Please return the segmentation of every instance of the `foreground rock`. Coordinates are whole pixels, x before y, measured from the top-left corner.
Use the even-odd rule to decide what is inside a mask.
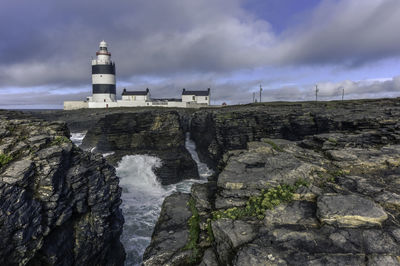
[[[27,117],[18,113],[1,111],[0,116],[0,134],[1,138],[0,153],[0,265],[123,265],[125,254],[119,239],[122,231],[123,217],[119,208],[121,191],[114,168],[107,164],[101,156],[84,152],[72,144],[68,138],[69,132],[64,123],[49,123]]]
[[[400,254],[399,221],[400,209],[394,207],[400,186],[399,182],[393,182],[393,178],[400,178],[400,173],[397,166],[390,162],[397,160],[398,153],[387,154],[385,150],[396,149],[397,145],[387,145],[380,148],[374,144],[364,149],[358,148],[358,154],[369,154],[373,151],[375,161],[364,168],[363,177],[351,176],[361,170],[355,165],[347,165],[341,164],[342,168],[338,168],[337,160],[333,162],[329,153],[304,149],[292,142],[274,140],[273,150],[265,149],[265,142],[249,143],[249,150],[232,152],[218,180],[218,190],[215,207],[224,210],[235,208],[244,208],[250,197],[257,197],[262,195],[261,189],[277,187],[275,175],[280,174],[280,183],[291,184],[296,176],[307,181],[294,192],[291,202],[282,201],[272,208],[264,211],[261,217],[241,216],[236,215],[229,219],[223,218],[212,221],[212,228],[215,239],[210,245],[217,255],[220,265],[368,265],[389,265],[400,265],[398,258]],[[230,232],[229,223],[239,223],[248,224],[249,228]],[[392,199],[388,205],[381,196],[386,195],[385,199]],[[240,235],[241,242],[234,241]],[[224,226],[214,226],[223,222]],[[264,156],[268,150],[270,156]],[[243,169],[235,172],[231,169]],[[253,178],[258,175],[256,183]],[[253,158],[258,158],[256,164]]]
[[[176,193],[166,198],[163,204],[161,213],[153,233],[151,245],[147,248],[143,257],[143,264],[147,266],[153,265],[153,266],[170,264],[168,265],[185,265],[190,260],[191,252],[184,249],[189,238],[188,220],[193,215],[188,206],[190,196],[186,194]]]
[[[381,206],[369,199],[352,194],[350,195],[330,194],[326,194],[318,198],[318,217],[321,222],[328,224],[335,224],[341,227],[375,226],[379,226],[389,217]]]
[[[153,155],[159,157],[163,163],[161,167],[156,170],[157,175],[163,184],[168,184],[175,183],[183,179],[198,178],[197,167],[190,154],[185,147],[185,143],[184,122],[182,121],[179,113],[175,111],[166,111],[164,112],[153,111],[134,113],[122,113],[109,115],[99,120],[97,124],[87,132],[81,147],[85,149],[90,149],[94,147],[100,152],[114,152],[114,154],[106,158],[115,165],[124,155],[137,154],[144,154]]]
[[[197,226],[199,230],[196,244],[191,247],[202,255],[189,262],[193,265],[400,265],[400,123],[398,119],[400,104],[394,100],[378,100],[323,104],[326,109],[301,103],[251,106],[200,111],[194,113],[191,130],[204,160],[211,161],[220,172],[214,183],[193,186],[191,194],[199,216]],[[188,231],[194,228],[188,220]],[[163,253],[161,248],[151,256]]]

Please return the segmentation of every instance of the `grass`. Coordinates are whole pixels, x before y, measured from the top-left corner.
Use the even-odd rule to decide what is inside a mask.
[[[338,177],[342,177],[346,174],[344,170],[340,169],[332,169],[325,172],[321,172],[317,171],[316,173],[318,177],[319,178],[315,180],[317,186],[324,187],[329,183],[336,183]]]
[[[188,200],[188,205],[192,213],[192,215],[189,219],[188,221],[189,233],[188,241],[184,248],[184,250],[190,250],[192,251],[192,255],[189,262],[191,264],[195,264],[200,257],[201,253],[201,251],[198,245],[199,235],[200,233],[199,216],[197,208],[195,206],[195,200],[191,197],[189,201]]]
[[[282,152],[283,152],[283,149],[276,144],[276,143],[269,139],[263,139],[262,141],[270,145],[271,145],[272,148],[277,151]]]
[[[214,220],[223,218],[227,218],[235,220],[245,217],[256,217],[261,220],[265,217],[265,211],[269,209],[273,209],[280,204],[290,202],[293,200],[293,195],[298,188],[302,186],[308,186],[308,183],[302,179],[298,179],[294,185],[282,184],[275,187],[260,191],[262,195],[250,197],[246,203],[246,207],[242,208],[235,207],[224,210],[213,211],[213,218]]]
[[[7,164],[12,160],[13,160],[13,156],[8,154],[0,154],[0,167],[1,167]]]
[[[66,143],[70,142],[69,138],[68,138],[65,136],[56,136],[51,143],[52,147],[54,145],[61,145],[62,143]]]
[[[212,229],[211,224],[211,219],[207,219],[207,223],[206,228],[208,236],[207,240],[209,243],[213,243],[215,239]]]

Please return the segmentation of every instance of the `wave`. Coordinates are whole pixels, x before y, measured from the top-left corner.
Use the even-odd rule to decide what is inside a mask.
[[[84,138],[86,134],[86,132],[77,132],[75,133],[71,133],[71,137],[70,138],[73,143],[78,146],[80,146],[81,145]]]

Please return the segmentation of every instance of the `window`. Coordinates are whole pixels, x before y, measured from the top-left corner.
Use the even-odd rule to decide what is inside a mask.
[[[195,96],[192,96],[192,100],[194,101],[195,100]]]
[[[206,95],[205,100],[209,100],[206,98],[208,98]]]

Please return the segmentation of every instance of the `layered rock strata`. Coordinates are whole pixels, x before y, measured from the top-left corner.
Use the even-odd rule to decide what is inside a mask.
[[[186,226],[180,226],[187,236],[185,244],[171,245],[162,237],[167,234],[169,239],[175,239],[174,230],[168,231],[156,226],[152,242],[147,251],[146,265],[155,265],[153,258],[158,258],[157,264],[185,265],[400,265],[400,124],[398,117],[400,106],[395,100],[357,101],[353,107],[344,104],[340,110],[330,109],[314,114],[314,119],[305,119],[304,111],[283,105],[276,109],[274,120],[269,111],[258,115],[259,107],[250,112],[246,106],[240,113],[238,109],[198,111],[192,121],[192,134],[196,135],[197,145],[203,149],[203,158],[214,161],[220,172],[214,183],[192,186],[192,193],[181,202],[187,202]],[[176,221],[167,209],[163,208],[161,220],[168,218],[168,224],[185,224],[182,220]],[[300,115],[297,121],[293,115],[291,123],[283,118],[286,107],[289,113],[296,112]],[[287,132],[296,122],[299,126],[298,133],[293,128]],[[279,137],[287,139],[272,139],[265,136]],[[164,252],[163,245],[168,247],[168,255]]]
[[[134,113],[121,113],[108,115],[98,121],[96,125],[88,131],[84,139],[81,147],[88,149],[95,147],[97,152],[114,152],[114,154],[106,158],[112,163],[116,164],[124,155],[139,154],[147,154],[159,157],[162,161],[162,166],[156,170],[156,174],[160,179],[162,184],[168,184],[175,183],[183,179],[194,178],[198,178],[197,167],[190,154],[185,147],[185,135],[184,128],[186,123],[182,119],[180,114],[175,111],[166,111],[162,112],[154,111]]]
[[[399,107],[399,99],[380,99],[378,100],[366,100],[335,102],[322,102],[314,103],[310,102],[290,103],[270,103],[251,105],[226,107],[217,109],[203,109],[194,113],[191,120],[191,137],[195,140],[200,159],[215,168],[227,151],[246,148],[247,143],[251,141],[258,141],[262,138],[275,138],[291,140],[301,140],[308,136],[324,133],[339,132],[352,133],[357,131],[372,130],[371,135],[367,133],[365,137],[372,141],[382,141],[381,137],[387,138],[385,142],[400,141],[400,136],[394,132],[400,114]],[[362,137],[359,141],[363,141]]]
[[[156,227],[150,247],[154,251],[155,240],[158,247],[168,246],[172,255],[186,258],[185,262],[195,265],[399,265],[400,248],[400,174],[398,166],[400,162],[400,145],[387,145],[380,147],[359,148],[355,151],[347,151],[350,156],[357,152],[359,156],[350,167],[345,159],[333,162],[328,154],[335,150],[317,151],[305,149],[293,142],[274,140],[275,145],[263,142],[251,142],[247,150],[233,151],[227,160],[225,169],[221,173],[217,182],[217,192],[214,200],[204,192],[204,185],[194,186],[191,194],[197,205],[199,231],[197,241],[197,252],[205,255],[190,256],[190,250],[186,250],[184,241],[178,246],[169,245],[161,236],[168,235],[168,239],[177,238],[175,231],[166,231]],[[281,200],[278,193],[276,205],[264,208],[264,200],[269,201],[267,197],[256,207],[261,209],[261,215],[251,215],[245,212],[247,204],[252,197],[259,197],[267,190],[285,184],[293,184],[301,178],[303,184],[294,191],[289,201]],[[153,257],[147,257],[147,265],[153,265],[153,258],[158,257],[160,253],[152,251]],[[188,214],[186,218],[186,235],[192,231]],[[162,217],[175,217],[166,208]],[[163,263],[171,262],[171,256],[156,263]],[[390,149],[392,153],[385,153],[385,149]],[[279,146],[279,151],[273,148]]]
[[[84,152],[71,143],[66,123],[46,122],[17,113],[0,111],[0,235],[0,265],[123,265],[125,254],[119,239],[124,221],[119,207],[121,190],[114,168],[106,163],[102,156]]]

